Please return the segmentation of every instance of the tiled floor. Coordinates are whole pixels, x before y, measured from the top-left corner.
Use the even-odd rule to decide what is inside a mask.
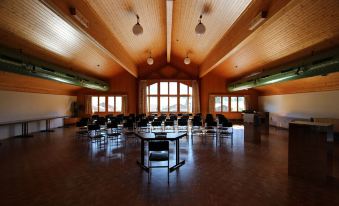
[[[147,184],[147,174],[137,166],[136,161],[139,157],[140,146],[131,141],[125,147],[123,143],[117,146],[112,142],[104,149],[99,149],[94,145],[90,145],[85,141],[79,141],[74,138],[75,128],[58,129],[53,133],[48,134],[42,133],[35,134],[34,138],[23,139],[13,138],[2,142],[0,149],[0,205],[37,205],[41,206],[50,205],[157,205],[339,205],[339,187],[337,183],[331,182],[324,184],[314,183],[296,178],[292,178],[287,175],[287,148],[288,144],[287,131],[270,128],[269,135],[262,135],[260,139],[244,138],[242,128],[238,127],[235,131],[233,148],[228,140],[222,146],[216,146],[212,139],[204,141],[199,137],[194,138],[194,145],[185,139],[181,140],[181,158],[186,160],[186,164],[176,171],[170,174],[170,186],[167,185],[166,169],[157,169],[153,171],[151,184]],[[174,164],[174,154],[171,159]]]

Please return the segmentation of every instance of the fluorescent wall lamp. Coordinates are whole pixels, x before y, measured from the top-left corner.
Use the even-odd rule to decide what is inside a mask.
[[[262,11],[255,17],[254,18],[250,23],[249,26],[249,30],[251,30],[251,31],[257,28],[267,17],[267,13],[266,11]]]

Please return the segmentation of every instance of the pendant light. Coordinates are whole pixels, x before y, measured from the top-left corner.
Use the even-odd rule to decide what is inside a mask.
[[[201,35],[205,33],[206,29],[205,25],[201,22],[202,16],[202,15],[201,13],[199,20],[199,22],[195,28],[195,32],[197,35]]]
[[[137,23],[133,26],[132,30],[135,35],[137,35],[137,36],[142,34],[143,33],[143,29],[139,22],[139,17],[136,13],[137,21]]]
[[[187,51],[186,57],[184,59],[184,64],[188,65],[189,63],[190,65],[190,58],[188,57],[188,53]]]
[[[147,59],[147,63],[148,65],[152,65],[154,62],[154,60],[151,55],[151,51],[149,51],[149,57]]]

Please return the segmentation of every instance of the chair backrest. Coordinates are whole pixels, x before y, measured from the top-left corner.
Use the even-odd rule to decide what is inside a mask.
[[[78,121],[80,122],[76,122],[76,127],[83,127],[87,126],[87,123],[86,122]]]
[[[178,122],[178,126],[187,126],[188,124],[188,123],[187,119],[179,119]]]
[[[165,126],[174,126],[174,121],[165,121]]]
[[[231,127],[234,125],[232,123],[228,121],[224,121],[222,124],[222,127]]]
[[[200,119],[200,121],[196,120],[194,120],[192,124],[192,126],[198,127],[196,126],[202,126],[202,123]]]
[[[149,151],[169,151],[169,142],[167,141],[150,141],[148,145],[149,145]]]
[[[217,126],[217,122],[212,121],[208,121],[207,123],[206,121],[206,126],[209,127],[216,127]]]
[[[147,127],[148,121],[140,121],[139,123],[138,121],[137,127]]]
[[[114,129],[118,128],[118,123],[116,122],[112,122],[108,124],[107,123],[107,128],[111,128]]]
[[[133,129],[133,123],[131,122],[127,122],[123,124],[123,128],[132,129]]]
[[[177,116],[175,115],[171,115],[170,118],[170,120],[174,121],[177,120]]]
[[[153,121],[151,125],[154,126],[161,126],[162,122],[160,121]]]
[[[88,125],[88,131],[95,131],[100,130],[100,125],[94,124],[90,124],[92,125]]]

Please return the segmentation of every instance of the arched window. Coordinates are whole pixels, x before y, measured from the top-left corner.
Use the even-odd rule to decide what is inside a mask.
[[[172,81],[168,82],[162,81],[153,83],[152,83],[146,87],[146,105],[148,113],[192,113],[192,86],[181,82],[176,82]]]

